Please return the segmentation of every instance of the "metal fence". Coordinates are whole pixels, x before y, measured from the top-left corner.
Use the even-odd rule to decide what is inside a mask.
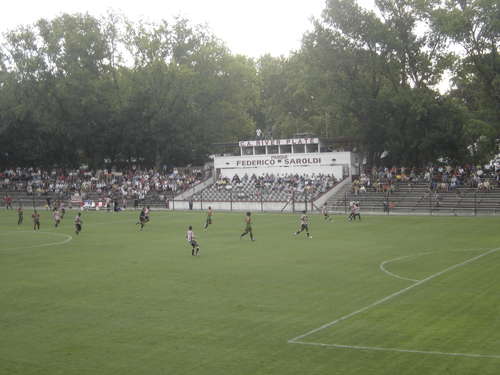
[[[391,215],[433,215],[437,216],[441,215],[462,216],[492,216],[500,214],[500,195],[493,192],[489,198],[487,193],[469,192],[466,197],[453,198],[449,196],[437,195],[432,193],[428,193],[421,196],[397,197],[400,199],[394,199],[389,191],[382,196],[374,197],[369,200],[364,199],[360,194],[359,198],[361,211],[368,214]],[[348,214],[350,211],[350,201],[356,201],[358,197],[350,195],[346,192],[342,201],[337,200],[333,208],[333,212]]]
[[[310,211],[315,209],[313,202],[313,198],[306,194],[300,194],[300,198],[293,190],[286,199],[275,199],[273,195],[262,188],[257,194],[243,197],[238,195],[238,192],[228,191],[224,199],[214,199],[213,195],[205,192],[201,191],[192,199],[178,199],[172,198],[165,202],[165,208],[172,210],[204,210],[210,207],[214,209],[228,211],[246,211],[248,210],[256,212],[291,212]]]
[[[287,200],[273,200],[270,195],[263,188],[258,195],[244,198],[238,197],[234,192],[229,192],[227,199],[214,200],[202,190],[197,195],[197,199],[178,199],[171,195],[161,195],[156,194],[142,199],[111,199],[111,205],[107,207],[103,199],[92,196],[85,197],[82,201],[73,201],[67,196],[62,196],[34,193],[30,195],[18,193],[9,195],[13,198],[12,204],[13,208],[21,207],[45,208],[52,207],[61,201],[67,209],[76,208],[80,209],[83,204],[85,209],[92,210],[114,210],[117,200],[116,210],[122,210],[139,209],[144,206],[149,206],[156,209],[179,210],[205,210],[209,207],[220,210],[231,211],[276,212],[290,212],[311,211],[315,209],[312,199],[306,194],[301,194],[299,199],[295,192],[291,193]],[[0,205],[5,206],[3,199]]]

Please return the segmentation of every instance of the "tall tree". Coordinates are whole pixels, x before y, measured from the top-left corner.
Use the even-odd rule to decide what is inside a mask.
[[[434,33],[448,39],[453,49],[460,48],[464,56],[456,65],[454,80],[456,87],[452,93],[454,97],[460,98],[468,108],[471,114],[471,119],[467,126],[466,132],[469,137],[470,149],[475,150],[473,154],[476,161],[487,161],[498,150],[496,141],[500,135],[500,57],[498,51],[500,39],[500,6],[497,0],[463,0],[461,1],[434,1],[428,14]]]
[[[430,131],[446,133],[446,127],[439,126],[440,111],[445,111],[439,94],[431,89],[439,82],[445,69],[452,62],[451,55],[442,51],[443,38],[431,36],[429,32],[419,33],[424,17],[418,2],[409,0],[377,0],[378,13],[361,8],[354,0],[329,0],[323,14],[323,20],[315,22],[315,30],[305,37],[302,52],[306,57],[307,80],[316,103],[323,103],[319,108],[325,112],[326,124],[334,122],[336,130],[331,132],[354,136],[358,140],[359,150],[365,151],[369,164],[385,162],[423,164],[436,158],[431,147],[426,145],[430,138],[437,143],[441,136],[427,138]],[[379,160],[379,156],[388,150],[392,159]],[[460,128],[460,121],[453,124],[454,129]],[[443,153],[455,148],[445,147]]]

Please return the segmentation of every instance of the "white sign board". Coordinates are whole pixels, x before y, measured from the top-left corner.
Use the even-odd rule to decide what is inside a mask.
[[[286,154],[260,155],[238,156],[226,156],[214,158],[214,167],[218,170],[222,176],[231,178],[237,173],[240,177],[246,174],[250,175],[254,174],[258,176],[266,174],[284,175],[289,174],[295,174],[306,175],[318,174],[333,175],[339,179],[343,179],[343,168],[351,166],[351,152],[331,152],[329,153],[308,153]]]
[[[242,147],[267,146],[290,145],[296,145],[319,144],[319,138],[293,138],[291,139],[271,139],[263,140],[241,141],[239,142],[239,146]]]

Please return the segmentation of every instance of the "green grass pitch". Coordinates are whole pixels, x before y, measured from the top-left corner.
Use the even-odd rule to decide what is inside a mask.
[[[54,228],[47,211],[42,211],[41,232],[33,232],[29,210],[25,210],[25,223],[18,228],[16,211],[0,211],[0,374],[62,374],[173,374],[290,375],[294,374],[467,375],[499,375],[500,364],[500,251],[500,218],[430,217],[364,217],[362,222],[349,222],[341,215],[326,223],[320,215],[311,215],[311,238],[291,235],[299,227],[299,215],[253,214],[255,242],[238,238],[244,227],[243,213],[215,213],[212,225],[204,232],[205,212],[152,212],[152,219],[141,233],[135,224],[139,212],[83,212],[83,232],[76,237],[72,223],[76,211],[69,211],[59,228]],[[184,236],[188,226],[192,224],[201,247],[201,256],[193,257]]]

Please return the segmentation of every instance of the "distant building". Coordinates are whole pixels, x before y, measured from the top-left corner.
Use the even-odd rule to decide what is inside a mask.
[[[282,175],[291,174],[308,175],[317,174],[332,175],[340,180],[347,176],[358,174],[359,162],[358,155],[350,151],[330,151],[323,147],[319,138],[313,137],[299,137],[301,138],[252,140],[239,142],[239,154],[231,154],[213,155],[214,165],[217,176],[232,178],[236,174],[240,176],[254,174],[258,176],[268,174]]]

